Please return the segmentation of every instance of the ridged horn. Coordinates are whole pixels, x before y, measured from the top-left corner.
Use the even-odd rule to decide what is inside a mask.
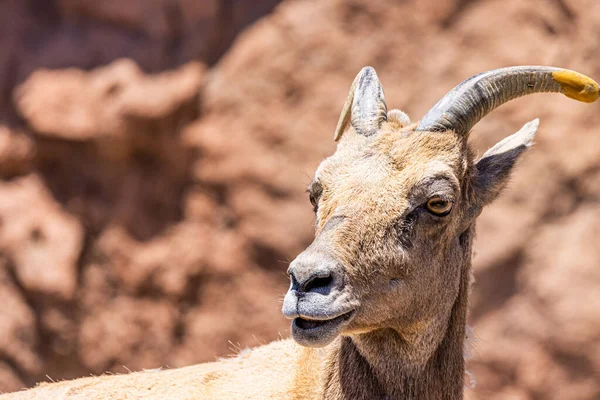
[[[478,74],[464,81],[450,91],[431,109],[427,113],[417,126],[416,131],[442,131],[453,130],[460,135],[467,135],[473,126],[491,111],[508,101],[529,94],[544,92],[553,92],[560,93],[579,101],[591,103],[598,99],[600,92],[598,84],[589,77],[574,71],[552,67],[542,66],[519,66],[498,69]]]
[[[372,67],[366,66],[358,73],[354,80],[338,121],[334,135],[334,140],[338,141],[341,137],[347,126],[349,121],[357,132],[362,135],[369,136],[375,133],[381,125],[381,123],[387,120],[387,109],[383,89],[375,71]]]

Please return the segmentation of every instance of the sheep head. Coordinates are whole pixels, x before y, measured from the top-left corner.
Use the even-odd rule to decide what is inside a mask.
[[[425,360],[443,339],[453,307],[459,295],[461,280],[469,273],[474,222],[484,206],[496,198],[504,186],[516,159],[531,145],[539,120],[530,121],[518,132],[503,140],[475,161],[466,141],[473,125],[494,108],[511,99],[534,92],[560,92],[574,99],[591,102],[598,98],[598,85],[592,80],[576,72],[547,67],[511,67],[479,74],[461,83],[437,103],[418,124],[411,124],[406,114],[398,110],[387,111],[383,90],[375,71],[366,66],[355,79],[336,128],[335,140],[339,142],[336,152],[321,163],[309,188],[310,198],[316,212],[316,230],[314,242],[289,265],[291,286],[284,300],[283,314],[292,320],[292,336],[300,345],[320,347],[330,343],[340,334],[356,338],[382,331],[393,332],[409,347],[417,362]]]

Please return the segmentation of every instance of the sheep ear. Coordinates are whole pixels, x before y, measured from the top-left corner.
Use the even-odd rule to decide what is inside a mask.
[[[516,133],[502,140],[486,152],[477,162],[475,166],[476,171],[474,182],[475,194],[477,198],[477,203],[482,207],[490,203],[497,198],[507,183],[512,169],[521,154],[533,144],[533,140],[538,129],[539,123],[539,119],[534,119],[526,124]]]
[[[375,71],[372,67],[367,66],[361,70],[354,80],[340,116],[334,135],[334,140],[339,141],[347,127],[349,121],[358,134],[369,136],[374,134],[380,127],[383,122],[387,120],[387,109],[383,89]]]

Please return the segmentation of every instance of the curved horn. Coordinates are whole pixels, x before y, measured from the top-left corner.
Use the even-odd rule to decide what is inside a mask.
[[[334,140],[338,141],[341,137],[349,121],[359,134],[367,136],[374,134],[379,128],[382,122],[387,121],[387,109],[383,89],[375,71],[372,67],[365,66],[358,74],[354,80],[338,121],[334,135]]]
[[[552,67],[540,66],[520,66],[496,69],[476,75],[464,81],[449,92],[426,114],[417,127],[417,131],[439,131],[454,130],[457,134],[466,136],[474,125],[495,108],[510,100],[529,94],[543,92],[554,92],[561,93],[576,100],[591,103],[598,99],[600,91],[597,83],[589,77],[574,71]]]

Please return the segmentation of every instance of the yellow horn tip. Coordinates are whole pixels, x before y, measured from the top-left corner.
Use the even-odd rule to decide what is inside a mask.
[[[600,89],[598,84],[592,79],[584,75],[574,71],[568,70],[560,70],[552,73],[552,76],[555,81],[560,84],[563,90],[563,94],[570,98],[587,103],[592,103],[598,99],[600,95]]]

